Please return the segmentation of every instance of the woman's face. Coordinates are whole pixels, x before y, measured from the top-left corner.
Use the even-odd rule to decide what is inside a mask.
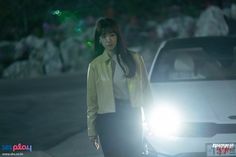
[[[111,51],[116,47],[117,43],[117,37],[116,33],[112,33],[112,32],[110,33],[105,33],[101,35],[99,41],[100,39],[100,42],[103,46],[105,50],[110,51]]]

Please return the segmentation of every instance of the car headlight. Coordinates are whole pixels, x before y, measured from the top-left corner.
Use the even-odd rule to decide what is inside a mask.
[[[160,137],[170,137],[178,134],[181,128],[181,122],[182,120],[181,115],[174,107],[170,106],[162,105],[164,106],[159,106],[152,110],[150,114],[149,114],[147,118],[148,122],[148,127],[152,134],[153,134]]]

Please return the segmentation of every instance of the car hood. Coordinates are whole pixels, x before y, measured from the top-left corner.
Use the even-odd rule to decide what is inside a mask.
[[[157,105],[167,105],[172,106],[178,110],[181,114],[184,121],[189,122],[207,122],[220,124],[229,123],[236,123],[236,80],[229,80],[225,81],[221,80],[219,81],[197,81],[173,82],[155,83],[151,83],[151,87],[153,92],[154,99],[155,97],[154,104]]]

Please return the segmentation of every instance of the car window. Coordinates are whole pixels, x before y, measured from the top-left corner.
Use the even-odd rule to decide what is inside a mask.
[[[190,48],[174,49],[165,51],[161,51],[158,56],[152,72],[151,79],[152,82],[164,81],[182,81],[205,80],[213,80],[232,79],[236,79],[236,47],[232,49],[210,48],[201,48],[197,47],[195,48]]]

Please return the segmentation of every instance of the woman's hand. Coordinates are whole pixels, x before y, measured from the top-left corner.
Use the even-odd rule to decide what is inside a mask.
[[[99,137],[97,136],[91,136],[89,138],[90,142],[92,142],[93,146],[97,149],[95,150],[99,150],[100,146],[99,141]]]

